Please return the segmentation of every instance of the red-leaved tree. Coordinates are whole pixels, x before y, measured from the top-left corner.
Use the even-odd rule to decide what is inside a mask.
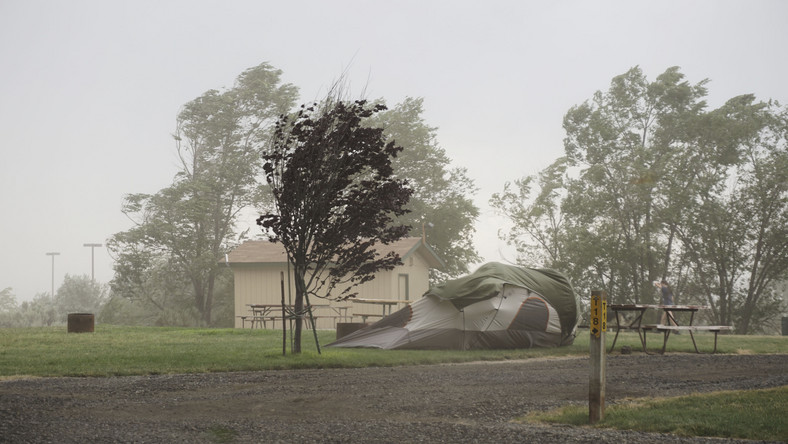
[[[261,216],[256,220],[272,241],[283,245],[293,270],[296,292],[294,307],[295,313],[303,313],[310,296],[341,300],[354,297],[354,287],[374,278],[374,272],[393,268],[401,262],[399,256],[393,253],[382,256],[376,252],[375,245],[392,243],[408,234],[409,226],[394,223],[395,218],[406,213],[405,207],[412,192],[405,180],[393,177],[392,160],[401,150],[393,141],[386,143],[382,128],[366,127],[361,124],[365,119],[386,108],[382,105],[369,105],[365,100],[349,101],[329,98],[320,105],[305,107],[293,115],[282,115],[278,121],[270,144],[263,157],[265,177],[273,192],[275,211]],[[300,353],[303,318],[297,316],[295,324],[293,353]]]

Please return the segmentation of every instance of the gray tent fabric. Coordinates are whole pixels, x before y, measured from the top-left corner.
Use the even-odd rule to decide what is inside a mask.
[[[579,312],[579,302],[567,278],[556,270],[525,268],[489,262],[470,275],[444,283],[431,289],[421,299],[369,326],[331,343],[327,347],[367,347],[387,349],[502,349],[558,346],[572,344]]]

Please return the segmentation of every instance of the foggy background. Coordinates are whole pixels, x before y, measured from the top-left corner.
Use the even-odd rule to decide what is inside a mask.
[[[407,97],[423,97],[426,124],[437,127],[438,141],[455,166],[464,167],[480,189],[474,200],[482,210],[474,243],[485,261],[514,261],[515,253],[496,238],[504,222],[491,211],[487,200],[507,182],[538,172],[563,153],[562,118],[569,108],[591,98],[595,91],[607,89],[612,78],[639,64],[651,82],[670,66],[680,66],[690,84],[709,78],[709,107],[715,108],[736,95],[752,93],[762,100],[788,101],[788,2],[776,0],[702,1],[382,1],[108,1],[0,0],[0,289],[11,286],[18,302],[32,299],[35,294],[51,291],[51,259],[46,253],[55,251],[55,291],[66,275],[91,275],[91,250],[83,243],[103,243],[112,234],[132,227],[119,208],[126,193],[153,193],[170,184],[178,166],[172,134],[180,107],[210,89],[228,88],[242,71],[266,61],[283,72],[282,81],[299,87],[303,103],[320,97],[346,69],[353,93],[395,105]],[[106,284],[112,277],[112,261],[104,247],[95,249],[95,279]]]

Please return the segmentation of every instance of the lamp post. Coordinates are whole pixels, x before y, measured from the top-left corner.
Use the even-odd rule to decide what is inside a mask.
[[[57,252],[47,252],[46,255],[51,256],[52,260],[52,265],[51,270],[52,268],[51,281],[51,297],[54,298],[54,262],[55,256],[59,255],[61,253]]]
[[[96,247],[102,247],[102,244],[98,243],[86,243],[82,245],[85,247],[90,247],[91,249],[91,277],[92,281],[95,281],[94,276],[94,252]]]

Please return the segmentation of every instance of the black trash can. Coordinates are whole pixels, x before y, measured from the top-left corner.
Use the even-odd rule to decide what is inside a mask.
[[[782,335],[784,336],[788,336],[788,317],[782,317]]]
[[[67,330],[69,333],[74,332],[74,333],[87,332],[94,332],[94,314],[90,313],[70,313],[68,315]]]

